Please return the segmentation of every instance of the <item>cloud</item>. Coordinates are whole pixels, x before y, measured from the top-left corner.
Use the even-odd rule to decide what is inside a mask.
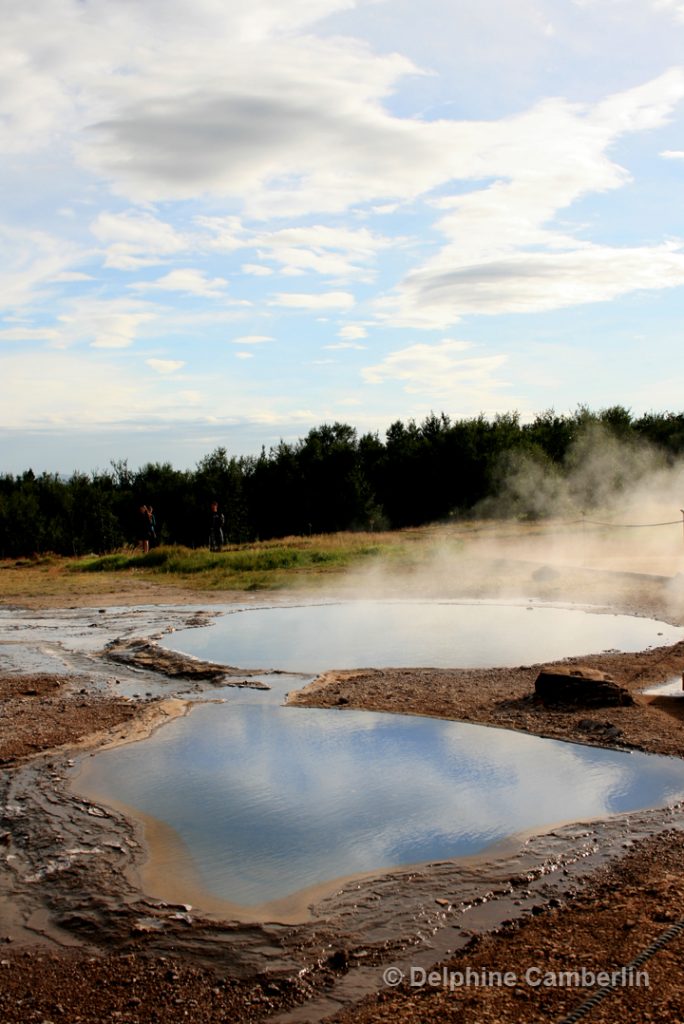
[[[400,326],[446,327],[465,315],[544,311],[582,303],[607,300],[637,289],[671,287],[682,283],[682,255],[675,246],[613,247],[587,243],[554,228],[556,213],[586,194],[618,188],[630,181],[627,171],[607,158],[607,149],[624,133],[655,128],[665,123],[676,105],[684,98],[684,71],[677,68],[637,88],[615,94],[593,106],[572,105],[560,100],[546,101],[524,115],[501,122],[481,151],[483,170],[506,177],[464,194],[441,197],[434,205],[445,212],[436,225],[446,239],[442,249],[421,267],[408,273],[395,290],[377,302],[378,316]]]
[[[379,384],[396,381],[401,383],[405,392],[412,394],[428,393],[438,396],[450,395],[465,388],[483,390],[498,390],[507,386],[506,382],[497,380],[493,374],[506,362],[506,357],[502,355],[463,358],[463,352],[471,348],[470,343],[453,339],[444,339],[440,343],[432,345],[420,343],[390,353],[381,363],[364,368],[362,375],[366,383]]]
[[[671,11],[679,20],[684,20],[684,2],[681,0],[651,0],[651,4],[656,11]]]
[[[242,272],[254,276],[269,276],[273,274],[273,269],[262,264],[245,263],[241,267]]]
[[[63,275],[72,273],[71,267],[85,259],[86,251],[68,240],[61,239],[46,232],[26,226],[21,228],[0,224],[0,310],[20,310],[39,303],[53,296],[57,284],[63,279]]]
[[[233,345],[263,345],[265,342],[274,340],[269,334],[246,334],[239,338],[231,338],[230,340]]]
[[[521,252],[460,267],[432,265],[429,269],[412,273],[404,279],[398,301],[379,302],[379,309],[390,317],[394,323],[417,327],[445,327],[468,315],[495,315],[505,313],[530,313],[610,300],[639,289],[655,290],[684,285],[684,251],[669,245],[652,248],[618,248],[586,245],[569,252]]]
[[[198,225],[210,234],[204,243],[209,248],[231,251],[243,248],[255,250],[260,263],[249,262],[242,265],[243,272],[256,276],[271,276],[276,269],[281,273],[291,276],[313,273],[342,280],[353,279],[371,280],[373,273],[373,265],[380,251],[403,244],[404,239],[381,236],[366,228],[341,227],[322,224],[292,226],[275,230],[259,230],[247,228],[237,217],[202,217],[197,220]],[[274,263],[273,267],[266,265],[265,260]]]
[[[165,375],[172,373],[180,369],[186,365],[184,361],[176,360],[152,358],[148,358],[145,363],[158,373]]]
[[[169,224],[144,211],[129,210],[122,213],[101,212],[91,224],[89,228],[97,240],[105,245],[105,266],[128,271],[157,264],[185,250],[189,243]]]
[[[31,327],[18,327],[0,329],[0,341],[14,342],[29,341],[51,341],[59,338],[59,332],[53,328]]]
[[[276,305],[294,308],[314,310],[327,309],[341,309],[350,308],[355,305],[355,300],[353,295],[347,292],[322,292],[320,293],[279,293],[273,296],[270,301],[272,305]]]
[[[95,299],[86,300],[80,299],[72,302],[65,312],[58,316],[57,321],[61,344],[65,346],[85,341],[94,349],[114,349],[130,347],[136,339],[142,326],[157,320],[157,314],[142,303],[120,299],[105,300]]]
[[[339,279],[369,278],[369,268],[379,252],[397,244],[397,240],[376,235],[366,228],[355,229],[318,225],[293,227],[270,232],[257,232],[249,243],[256,247],[262,256],[272,260],[281,267],[283,272],[289,274],[314,273]]]
[[[139,326],[151,317],[145,314],[122,314],[106,316],[95,329],[95,335],[91,343],[93,348],[126,348],[133,344]]]
[[[665,150],[660,153],[660,156],[666,159],[684,160],[684,151],[672,150]]]
[[[93,275],[80,272],[75,272],[65,271],[57,274],[53,279],[54,283],[71,283],[89,281],[95,280],[94,279]]]
[[[228,281],[222,278],[208,279],[202,271],[191,268],[184,268],[172,271],[160,278],[153,281],[137,282],[129,287],[137,291],[158,291],[181,292],[186,294],[208,298],[224,298],[228,285]]]
[[[157,405],[157,397],[125,367],[107,359],[95,358],[85,361],[78,353],[53,351],[41,353],[41,358],[26,354],[0,358],[0,399],[3,411],[3,427],[17,429],[56,426],[88,428],[128,420],[153,412]]]
[[[79,154],[86,165],[114,183],[119,192],[138,202],[192,198],[201,193],[241,197],[252,214],[259,216],[307,209],[340,210],[357,201],[380,194],[412,194],[440,179],[434,172],[433,130],[417,121],[413,126],[385,112],[380,102],[402,76],[417,71],[409,61],[396,55],[374,55],[356,40],[287,36],[244,43],[232,36],[233,15],[216,22],[217,37],[178,42],[171,55],[159,43],[146,46],[144,66],[129,57],[126,76],[113,69],[107,92],[108,113],[92,123],[88,136],[81,136]],[[412,150],[413,161],[404,162]]]
[[[342,342],[333,343],[323,346],[325,349],[332,350],[366,350],[368,346],[349,341],[340,341]]]
[[[338,336],[345,339],[356,339],[365,338],[367,335],[367,329],[359,325],[344,325],[338,332]]]

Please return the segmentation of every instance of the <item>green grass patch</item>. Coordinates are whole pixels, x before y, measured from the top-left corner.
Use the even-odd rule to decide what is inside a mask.
[[[232,546],[220,552],[174,546],[161,546],[145,554],[115,553],[102,556],[90,556],[69,563],[69,571],[83,573],[109,573],[134,572],[152,577],[160,575],[178,577],[203,588],[216,589],[223,587],[246,589],[281,588],[298,575],[313,575],[341,571],[354,564],[382,554],[386,545],[377,540],[369,540],[369,535],[352,535],[310,538],[290,538],[277,542]]]

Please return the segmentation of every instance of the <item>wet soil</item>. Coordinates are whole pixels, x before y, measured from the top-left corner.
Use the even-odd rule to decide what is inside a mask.
[[[684,953],[684,926],[672,935],[673,926],[684,920],[684,880],[681,869],[684,852],[684,835],[677,831],[641,841],[612,867],[600,869],[584,888],[570,889],[563,898],[537,908],[537,913],[521,922],[510,921],[491,934],[473,937],[464,951],[433,966],[435,984],[419,984],[424,976],[417,970],[395,990],[390,988],[331,1018],[337,1024],[377,1024],[400,1021],[404,1024],[422,1024],[429,1021],[478,1024],[562,1022],[584,1006],[586,1014],[571,1020],[585,1019],[593,1024],[652,1021],[674,1023],[684,1020],[684,990],[680,983],[681,960]],[[591,1009],[586,1004],[601,988],[604,972],[617,981]],[[652,944],[668,934],[672,937],[649,957],[636,962]]]
[[[522,977],[529,966],[568,972],[579,966],[609,971],[628,962],[684,914],[684,886],[680,870],[684,845],[684,812],[681,807],[623,815],[609,821],[565,825],[542,836],[521,837],[472,860],[423,865],[342,883],[310,908],[309,919],[298,924],[222,922],[191,907],[148,899],[139,887],[137,871],[145,855],[139,827],[121,814],[74,795],[68,787],[72,766],[85,749],[144,735],[170,715],[184,712],[181,685],[210,692],[214,682],[165,671],[152,638],[171,628],[207,621],[195,611],[164,608],[97,617],[87,609],[51,613],[39,621],[17,612],[18,632],[7,641],[11,667],[0,676],[1,733],[0,808],[0,1021],[131,1022],[189,1020],[199,1022],[272,1020],[290,1024],[334,1018],[340,1021],[462,1022],[558,1020],[594,991],[541,985],[388,988],[382,973],[392,966],[406,975],[444,963],[454,970],[508,971]],[[682,673],[684,644],[647,652],[570,660],[606,670],[636,696],[635,707],[576,711],[543,709],[529,700],[536,666],[477,671],[391,670],[331,673],[291,699],[296,703],[436,715],[608,746],[630,747],[681,756],[684,738],[677,697],[645,698],[640,689]],[[651,989],[618,988],[590,1012],[588,1021],[647,1020],[669,1022],[684,1018],[676,965],[684,950],[679,936],[647,962]],[[666,584],[649,577],[644,588],[624,581],[619,610],[664,614]],[[116,694],[117,684],[135,681],[142,699],[126,701]],[[29,649],[41,672],[19,670]],[[118,662],[107,655],[116,650],[129,652]]]

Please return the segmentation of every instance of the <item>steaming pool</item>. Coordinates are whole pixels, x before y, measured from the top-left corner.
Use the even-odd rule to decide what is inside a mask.
[[[532,662],[608,649],[637,650],[681,640],[684,630],[651,620],[536,605],[473,604],[421,602],[350,603],[229,609],[214,625],[177,632],[165,643],[175,649],[248,669],[268,666],[284,674],[264,674],[271,690],[212,689],[221,703],[197,703],[190,714],[165,726],[147,740],[97,753],[84,762],[74,788],[90,797],[128,810],[145,823],[155,895],[165,897],[165,885],[177,900],[185,889],[206,894],[204,906],[218,900],[248,908],[276,901],[314,885],[365,872],[474,854],[511,834],[569,821],[668,804],[684,798],[684,762],[677,759],[593,748],[458,722],[380,713],[283,707],[284,695],[307,680],[289,674],[366,666],[491,666]]]
[[[214,624],[177,633],[163,641],[164,647],[243,668],[269,667],[288,671],[317,673],[331,669],[375,667],[499,667],[538,662],[611,650],[634,651],[675,643],[684,636],[684,629],[654,620],[536,603],[405,601],[350,601],[333,603],[255,607],[241,605],[229,609]]]

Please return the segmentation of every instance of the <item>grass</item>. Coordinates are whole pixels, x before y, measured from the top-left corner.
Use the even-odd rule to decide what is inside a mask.
[[[234,592],[312,589],[344,578],[346,572],[378,565],[385,572],[409,572],[426,561],[437,548],[460,548],[463,542],[459,530],[441,527],[421,527],[402,531],[343,533],[284,538],[256,543],[228,546],[220,552],[176,546],[160,546],[144,555],[130,548],[103,555],[64,557],[51,554],[0,561],[0,603],[65,605],[117,601],[127,603],[164,599],[163,590],[194,592]]]
[[[394,564],[411,562],[416,539],[423,534],[419,531],[403,531],[399,533],[345,533],[304,537],[291,537],[272,541],[230,546],[220,552],[174,546],[161,546],[144,555],[123,551],[101,556],[91,556],[69,561],[65,568],[70,573],[134,574],[147,579],[175,583],[203,590],[226,589],[236,590],[280,589],[295,586],[302,582],[310,583],[382,557]]]

